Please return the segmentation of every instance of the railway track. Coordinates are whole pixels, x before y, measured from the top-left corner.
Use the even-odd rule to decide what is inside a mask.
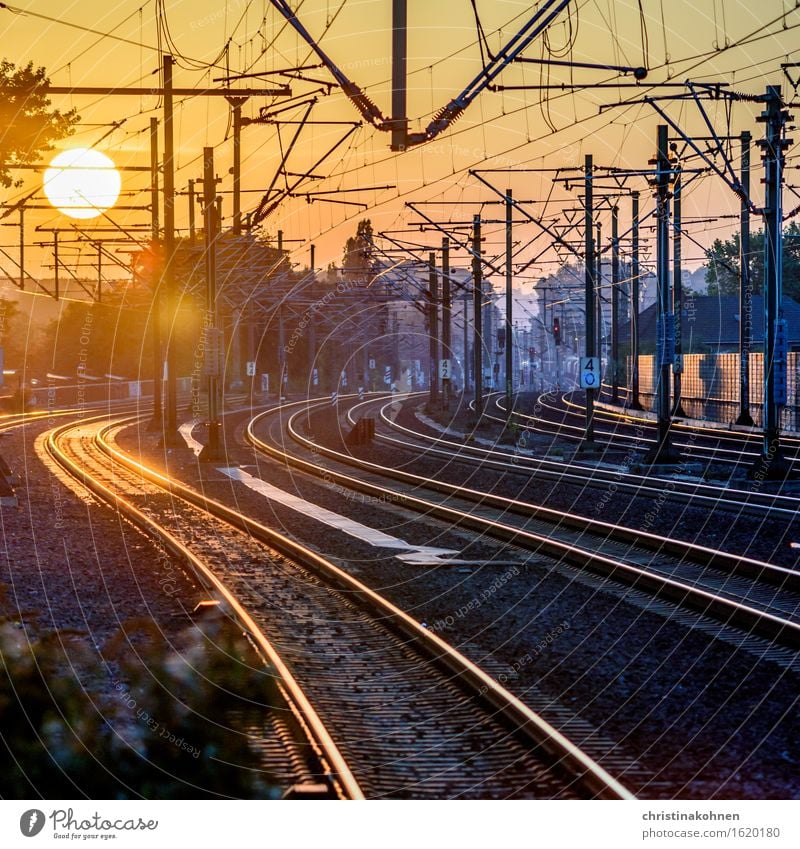
[[[270,445],[256,434],[259,425],[282,411],[269,411],[253,418],[247,430],[248,440],[261,452],[310,473],[320,475],[319,458],[325,457],[324,478],[354,490],[384,497],[390,492],[393,502],[456,525],[594,573],[701,614],[702,628],[714,620],[728,638],[739,639],[725,630],[732,625],[749,639],[758,634],[771,644],[789,647],[782,661],[792,666],[798,663],[794,650],[800,646],[800,575],[780,567],[704,547],[473,490],[363,460],[325,446],[301,432],[308,407],[320,406],[300,401],[285,423],[290,437],[312,459],[306,459],[275,440]],[[351,422],[376,401],[357,403],[349,412]],[[392,403],[383,402],[383,414]],[[359,470],[358,478],[352,474],[353,466]],[[755,651],[765,650],[761,640]],[[776,657],[786,650],[776,649]]]
[[[223,600],[279,675],[287,705],[303,729],[316,764],[307,767],[313,777],[324,777],[336,797],[495,798],[630,798],[629,792],[585,754],[474,664],[383,598],[321,556],[247,516],[139,464],[118,449],[113,435],[133,420],[114,418],[65,425],[50,432],[45,445],[51,457],[97,496],[158,539],[171,553],[188,563],[216,597]]]
[[[527,446],[512,446],[507,450],[477,444],[445,433],[435,436],[405,427],[394,421],[383,409],[380,414],[381,420],[386,427],[400,434],[402,438],[394,438],[384,433],[376,433],[376,438],[385,443],[408,449],[414,445],[427,455],[477,465],[513,474],[520,474],[577,486],[605,489],[612,485],[615,491],[685,505],[689,503],[696,507],[727,511],[736,517],[777,518],[794,521],[800,509],[800,496],[761,491],[756,484],[752,489],[739,489],[732,482],[706,483],[686,473],[675,472],[663,475],[636,473],[630,470],[636,461],[634,446],[630,447],[628,456],[620,462],[601,464],[587,460],[564,461],[535,456]],[[505,422],[505,418],[489,416],[499,422]]]
[[[693,425],[674,421],[671,427],[673,448],[694,462],[705,460],[716,464],[753,465],[761,455],[762,434]],[[585,407],[570,398],[575,392],[561,393],[560,401],[563,406],[557,406],[551,399],[551,394],[542,395],[537,399],[535,416],[514,410],[513,420],[532,430],[544,433],[555,434],[564,439],[579,443],[583,441],[585,429]],[[653,420],[631,412],[612,410],[596,404],[594,414],[595,438],[612,448],[643,451],[656,444],[656,426]],[[795,438],[783,436],[782,443],[789,451],[789,462],[797,463],[798,442]],[[504,395],[493,395],[494,402],[501,415],[488,417],[498,422],[505,422],[507,415]]]

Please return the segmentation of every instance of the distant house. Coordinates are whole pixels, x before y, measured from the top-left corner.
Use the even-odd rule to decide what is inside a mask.
[[[738,351],[740,320],[739,297],[734,295],[696,295],[684,292],[681,327],[682,348],[684,353],[729,353]],[[800,304],[785,296],[782,301],[782,316],[787,322],[787,333],[790,350],[800,350]],[[640,345],[642,352],[652,352],[655,346],[656,328],[656,306],[652,305],[640,313],[639,322]],[[762,295],[754,295],[752,299],[751,331],[754,348],[762,347],[764,336],[764,303]],[[630,326],[626,323],[620,329],[620,342],[626,346],[630,341]]]

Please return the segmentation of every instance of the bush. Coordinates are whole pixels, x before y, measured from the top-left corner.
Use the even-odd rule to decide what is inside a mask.
[[[61,630],[30,640],[26,627],[10,618],[0,619],[0,746],[8,755],[0,780],[0,796],[7,798],[116,798],[193,798],[204,797],[271,798],[281,794],[273,777],[263,773],[243,729],[249,719],[255,725],[279,702],[274,676],[262,667],[254,668],[248,661],[255,653],[239,629],[221,617],[202,628],[190,626],[171,644],[152,621],[127,623],[102,651],[106,656],[100,659],[80,632]]]

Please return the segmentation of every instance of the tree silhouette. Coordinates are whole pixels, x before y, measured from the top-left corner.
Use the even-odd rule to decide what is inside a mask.
[[[735,295],[739,290],[739,265],[740,235],[737,231],[729,240],[716,239],[707,254],[706,280],[708,294]],[[800,226],[795,222],[791,222],[783,231],[783,292],[786,296],[800,301]],[[763,289],[764,267],[764,231],[760,230],[751,234],[750,264],[753,289],[754,294],[761,294]]]
[[[4,59],[0,62],[0,185],[6,188],[20,185],[22,180],[13,178],[10,173],[15,165],[34,163],[38,161],[42,152],[52,149],[54,141],[70,135],[79,118],[75,110],[64,112],[51,108],[50,100],[42,89],[49,82],[43,67],[35,68],[32,62],[21,68]]]

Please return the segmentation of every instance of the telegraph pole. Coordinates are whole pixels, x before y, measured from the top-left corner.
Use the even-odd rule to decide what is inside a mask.
[[[683,366],[682,337],[682,208],[681,200],[682,188],[680,167],[676,167],[676,173],[673,196],[673,304],[674,326],[674,357],[673,369],[674,391],[674,416],[685,416],[686,414],[682,406],[682,370]]]
[[[585,247],[584,254],[585,276],[585,316],[586,330],[585,349],[587,358],[595,357],[595,298],[593,226],[593,159],[588,153],[585,157],[584,174],[584,231]],[[586,405],[586,422],[583,446],[594,448],[594,401],[596,389],[585,389]]]
[[[632,202],[632,243],[631,266],[630,326],[631,390],[629,404],[629,408],[633,410],[642,410],[639,395],[639,285],[640,281],[639,248],[639,191],[633,191],[631,196]]]
[[[482,307],[483,293],[481,255],[481,225],[480,214],[473,217],[473,256],[472,260],[473,292],[473,324],[474,328],[473,349],[474,390],[475,413],[479,418],[483,412],[483,344],[482,331]]]
[[[452,317],[452,298],[450,274],[449,241],[448,237],[443,237],[442,242],[442,356],[450,361],[449,373],[451,376],[442,379],[442,401],[444,410],[449,410],[450,390],[454,360],[452,349],[451,331]]]
[[[739,366],[740,384],[740,409],[736,424],[751,427],[754,423],[750,411],[750,378],[749,371],[752,340],[752,283],[750,249],[750,210],[747,199],[750,193],[750,147],[752,138],[749,131],[743,131],[740,136],[741,150],[741,182],[743,193],[740,208],[739,305],[740,322],[739,326],[740,360]]]
[[[509,187],[506,192],[505,199],[506,216],[505,231],[506,240],[505,299],[505,387],[507,413],[508,419],[512,417],[513,399],[513,316],[512,267],[513,247],[512,234],[513,212],[512,191]]]
[[[151,229],[152,283],[153,290],[152,299],[153,384],[153,416],[149,426],[150,431],[162,430],[163,424],[162,388],[163,367],[161,336],[161,308],[159,288],[159,281],[156,277],[156,270],[161,267],[159,245],[159,196],[158,157],[158,120],[154,116],[150,121],[151,207]]]
[[[177,398],[176,347],[174,343],[177,321],[177,297],[174,262],[175,258],[175,209],[173,100],[172,72],[174,61],[172,55],[164,55],[163,60],[164,133],[164,246],[163,279],[166,291],[167,313],[169,323],[167,338],[167,401],[166,420],[160,444],[164,447],[176,447],[185,445],[177,429]]]
[[[671,170],[668,154],[668,126],[659,124],[657,131],[657,155],[653,163],[656,167],[655,173],[657,232],[657,339],[656,348],[658,437],[656,445],[647,453],[647,463],[660,464],[673,462],[676,456],[671,447],[670,439],[671,411],[670,395],[671,369],[674,353],[674,326],[670,309],[669,246],[669,194]]]
[[[615,204],[612,208],[612,307],[611,334],[611,366],[612,388],[612,403],[618,403],[619,397],[619,287],[620,283],[619,264],[618,208]]]
[[[766,107],[757,120],[766,124],[765,139],[760,143],[764,165],[765,200],[764,219],[765,240],[764,253],[764,341],[764,410],[762,454],[751,470],[751,475],[758,479],[783,479],[791,467],[784,455],[780,442],[780,413],[787,400],[786,393],[787,350],[786,323],[782,318],[782,173],[784,163],[784,150],[791,142],[785,138],[785,127],[790,114],[784,109],[780,86],[768,86],[765,98]]]
[[[213,148],[205,147],[203,158],[203,199],[205,242],[206,276],[206,301],[205,332],[206,340],[206,365],[208,393],[208,443],[199,454],[200,462],[215,462],[224,458],[220,442],[221,424],[219,420],[219,388],[221,379],[220,364],[222,349],[222,333],[218,328],[216,278],[216,241],[217,237],[216,210],[216,181],[214,171],[214,161]]]
[[[438,370],[439,362],[438,317],[438,284],[434,251],[429,253],[429,281],[428,304],[429,328],[429,408],[432,412],[437,408],[439,400],[439,385]]]

